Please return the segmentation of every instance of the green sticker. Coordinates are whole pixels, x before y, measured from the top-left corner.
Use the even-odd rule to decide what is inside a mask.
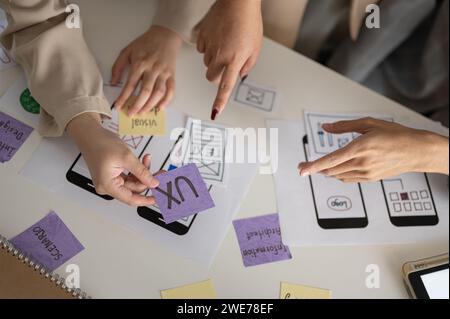
[[[31,91],[27,88],[28,89],[24,90],[20,97],[20,102],[23,108],[28,112],[34,114],[39,114],[40,112],[40,106],[38,102],[31,96]]]

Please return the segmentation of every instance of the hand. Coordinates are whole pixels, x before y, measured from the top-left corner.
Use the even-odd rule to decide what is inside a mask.
[[[330,133],[339,134],[350,132],[355,132],[363,134],[346,146],[313,162],[299,164],[299,169],[302,176],[319,173],[328,176],[334,177],[342,181],[351,183],[375,181],[409,172],[424,172],[449,174],[449,144],[447,138],[427,131],[413,129],[395,123],[369,118],[356,120],[342,121],[332,124],[324,124],[323,129]]]
[[[128,99],[136,90],[140,82],[141,86],[139,95],[135,103],[128,109],[128,115],[132,116],[136,114],[141,114],[149,111],[156,106],[159,110],[165,108],[171,100],[173,96],[175,88],[175,80],[176,56],[182,44],[182,39],[175,33],[163,27],[157,26],[152,26],[148,31],[135,40],[122,51],[113,66],[111,83],[114,85],[118,84],[126,67],[130,64],[131,65],[127,81],[114,106],[119,110],[122,108]]]
[[[134,155],[122,140],[115,134],[103,128],[100,123],[100,115],[93,113],[86,113],[78,116],[70,122],[67,129],[69,133],[74,139],[80,150],[89,168],[94,185],[98,194],[111,196],[126,204],[133,206],[145,206],[152,205],[156,202],[153,197],[147,197],[140,194],[149,188],[156,188],[159,184],[158,180],[154,178],[149,172],[150,164],[150,155],[144,156],[142,164]],[[130,171],[130,175],[125,173]]]
[[[211,119],[215,120],[216,116],[222,112],[226,105],[239,76],[244,80],[256,63],[262,44],[263,30],[260,0],[217,0],[203,19],[195,28],[198,33],[197,50],[204,55],[204,63],[207,68],[206,78],[210,81],[220,85],[218,91],[212,110]]]

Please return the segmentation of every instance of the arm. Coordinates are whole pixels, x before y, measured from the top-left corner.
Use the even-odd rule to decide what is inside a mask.
[[[7,14],[9,23],[8,27],[2,35],[2,42],[10,52],[12,56],[23,68],[27,76],[30,90],[43,108],[41,124],[39,130],[43,136],[57,136],[62,135],[68,123],[77,115],[87,112],[93,112],[106,116],[110,116],[109,104],[103,95],[102,86],[102,79],[96,63],[84,40],[81,29],[70,29],[66,27],[65,1],[52,0],[12,0],[14,1],[0,0],[0,4]]]
[[[158,181],[152,177],[149,171],[150,158],[145,156],[142,163],[137,159],[117,135],[103,128],[101,124],[101,116],[110,116],[109,104],[103,94],[101,76],[94,59],[84,41],[81,29],[71,29],[66,26],[65,0],[0,0],[0,5],[7,12],[9,24],[1,40],[16,60],[24,69],[28,78],[29,88],[42,107],[40,127],[40,132],[46,136],[60,136],[66,129],[79,148],[88,165],[97,193],[110,195],[125,203],[132,205],[150,205],[154,203],[154,198],[140,195],[145,188],[152,188],[158,186]],[[132,173],[125,176],[126,170]]]

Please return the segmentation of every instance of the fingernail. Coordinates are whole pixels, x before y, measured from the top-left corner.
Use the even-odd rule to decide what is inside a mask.
[[[241,82],[242,83],[246,82],[245,81],[248,77],[248,75],[244,75],[246,76],[242,77]]]
[[[215,107],[212,111],[211,118],[212,121],[216,121],[215,120],[219,112]]]
[[[153,178],[150,184],[151,189],[152,188],[155,188],[159,186],[159,181],[155,178]]]
[[[329,123],[324,123],[323,125],[322,123],[322,128],[326,128],[331,126],[331,124]]]
[[[307,171],[302,170],[300,173],[300,176],[305,177],[310,175],[311,174]]]

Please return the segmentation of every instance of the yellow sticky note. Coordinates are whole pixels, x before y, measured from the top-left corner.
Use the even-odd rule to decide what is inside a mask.
[[[216,294],[215,289],[211,280],[208,280],[188,285],[176,288],[161,291],[161,295],[163,299],[216,299]]]
[[[333,293],[329,290],[299,285],[282,282],[280,292],[280,299],[331,299]]]
[[[124,107],[120,110],[119,115],[119,135],[130,135],[137,136],[135,135],[154,136],[161,136],[165,135],[166,131],[166,117],[164,110],[157,111],[156,107],[150,111],[146,113],[141,115],[137,115],[130,117],[127,114],[129,106],[133,104],[137,97],[133,96],[127,102]]]

